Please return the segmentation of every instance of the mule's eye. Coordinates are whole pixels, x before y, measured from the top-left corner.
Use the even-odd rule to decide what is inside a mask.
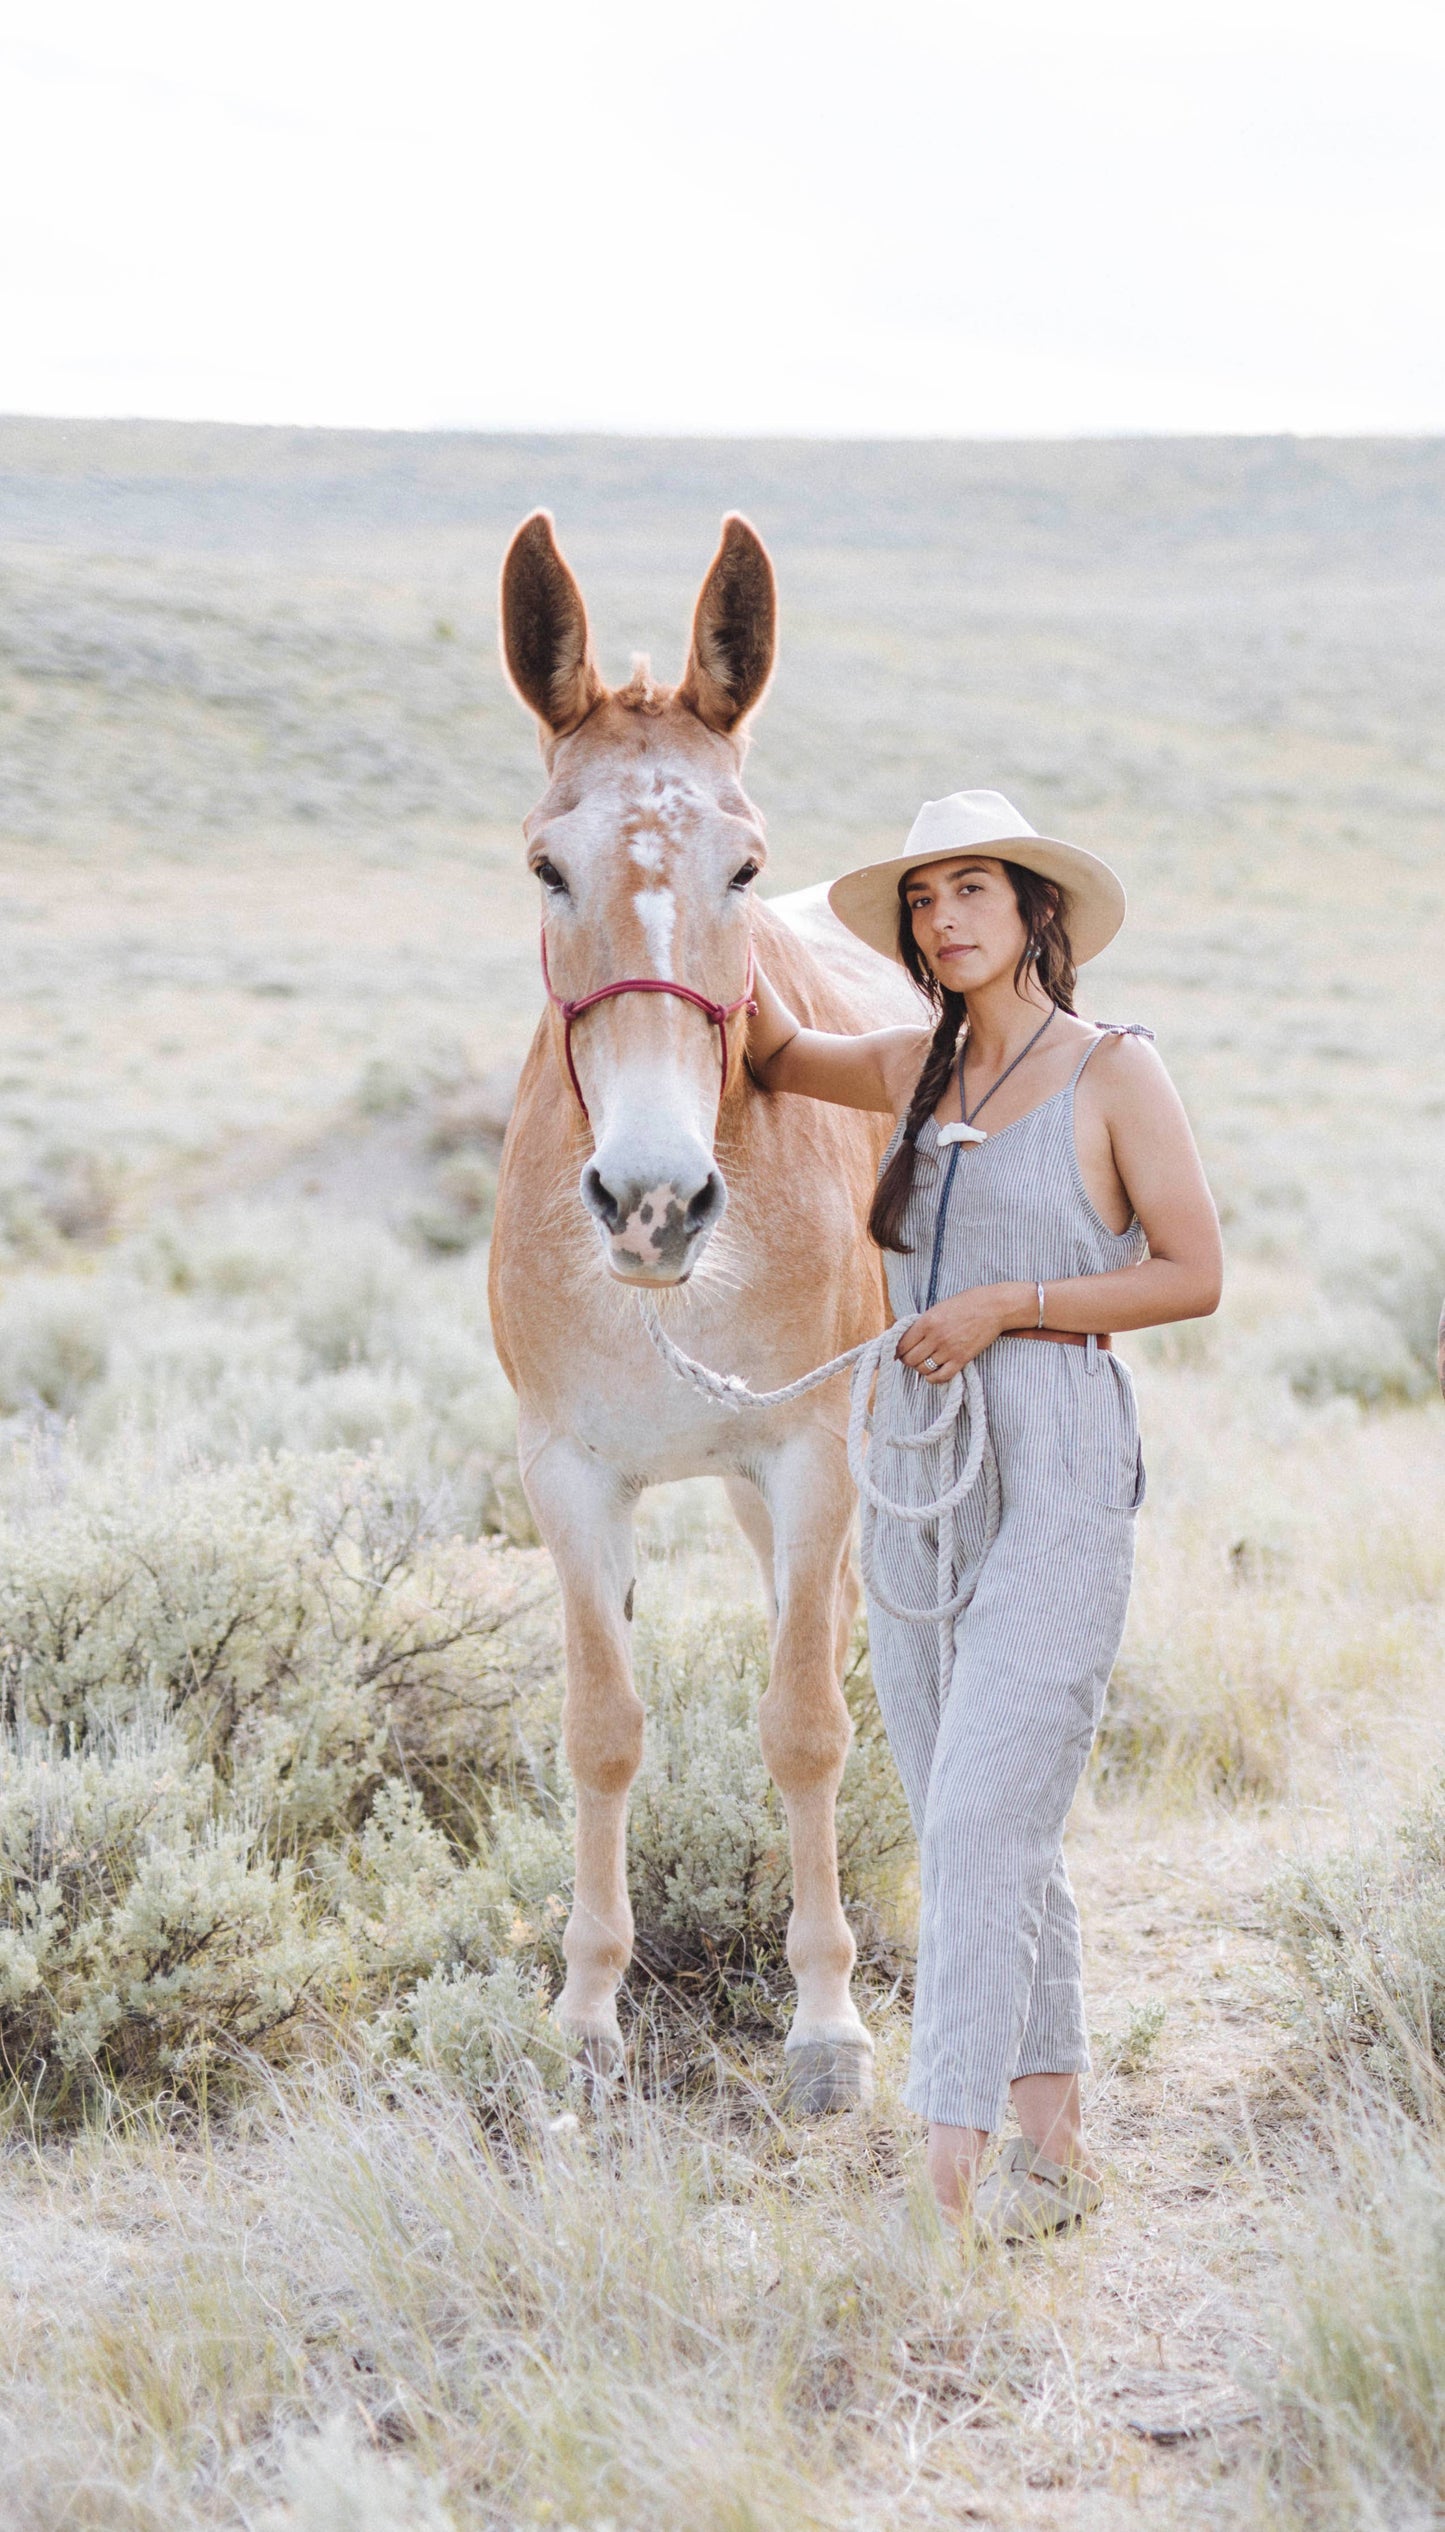
[[[741,892],[747,888],[758,875],[759,866],[755,861],[749,860],[740,867],[729,883],[730,889]]]
[[[543,858],[534,865],[536,875],[549,892],[560,895],[568,895],[567,883],[551,859]]]

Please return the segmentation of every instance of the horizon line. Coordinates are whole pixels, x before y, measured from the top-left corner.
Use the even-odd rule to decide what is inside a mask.
[[[67,428],[147,427],[406,439],[579,440],[695,444],[885,446],[922,447],[1237,442],[1345,445],[1373,441],[1426,444],[1445,439],[1445,422],[1434,426],[1377,426],[1347,430],[1283,426],[1251,429],[1204,426],[1170,429],[1125,424],[1055,429],[924,431],[764,427],[743,429],[630,427],[608,424],[540,424],[445,421],[422,423],[322,422],[244,419],[220,414],[78,413],[2,408],[0,424],[35,423]]]

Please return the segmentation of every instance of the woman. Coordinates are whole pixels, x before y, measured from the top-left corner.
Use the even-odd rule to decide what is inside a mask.
[[[1075,966],[1104,949],[1124,918],[1124,889],[1108,866],[1085,850],[1040,837],[997,792],[969,791],[923,806],[901,857],[848,874],[829,891],[834,911],[857,936],[903,964],[938,1015],[932,1033],[897,1027],[849,1039],[803,1028],[761,974],[748,1058],[764,1087],[897,1115],[869,1222],[884,1255],[912,1431],[938,1419],[937,1389],[977,1360],[997,1481],[964,1502],[959,1557],[971,1595],[938,1646],[936,1528],[892,1522],[880,1542],[893,1607],[930,1613],[922,1623],[892,1615],[870,1591],[870,1638],[880,1705],[920,1838],[922,1914],[908,2102],[928,2120],[928,2171],[942,2207],[1011,2240],[1075,2223],[1101,2196],[1081,2130],[1079,2076],[1087,2067],[1078,1918],[1060,1849],[1064,1821],[1095,1731],[1124,1624],[1143,1474],[1132,1386],[1108,1333],[1207,1315],[1219,1301],[1222,1267],[1218,1222],[1182,1106],[1145,1031],[1083,1021],[1074,1011]],[[1011,2094],[1023,2141],[981,2184],[978,2170]],[[913,1450],[913,1501],[933,1499]]]

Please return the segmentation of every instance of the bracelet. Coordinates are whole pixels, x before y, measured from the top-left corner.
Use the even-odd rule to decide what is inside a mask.
[[[1039,1281],[1036,1286],[1038,1302],[1038,1314],[1036,1324],[1037,1330],[1043,1330],[1045,1322],[1045,1295],[1043,1282]]]

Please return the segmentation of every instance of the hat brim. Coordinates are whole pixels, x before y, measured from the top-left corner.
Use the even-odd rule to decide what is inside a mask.
[[[907,873],[943,862],[994,859],[1013,862],[1058,884],[1063,900],[1064,920],[1076,966],[1100,954],[1116,936],[1125,918],[1127,902],[1123,884],[1108,864],[1082,847],[1030,834],[967,844],[941,854],[906,853],[844,874],[828,889],[828,902],[841,923],[877,952],[902,964],[898,943],[899,882]]]

